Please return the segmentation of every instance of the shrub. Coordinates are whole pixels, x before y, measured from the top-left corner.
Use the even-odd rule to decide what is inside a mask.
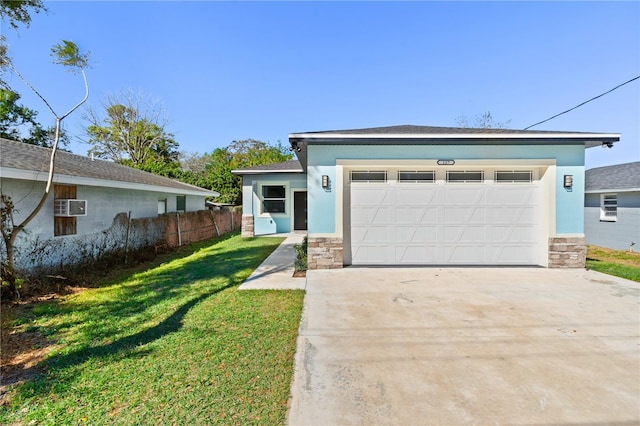
[[[305,236],[302,243],[294,246],[295,252],[296,250],[297,256],[294,265],[295,271],[307,271],[307,237]]]

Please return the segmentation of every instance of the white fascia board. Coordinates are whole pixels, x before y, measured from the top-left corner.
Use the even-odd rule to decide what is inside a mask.
[[[347,134],[333,133],[329,134],[315,133],[300,133],[296,134],[289,134],[289,139],[394,139],[608,139],[615,138],[619,139],[621,135],[613,133],[546,133],[534,134],[512,133],[471,133],[427,134]]]
[[[636,188],[632,188],[616,189],[604,189],[588,190],[583,191],[588,194],[599,193],[613,193],[634,192],[640,192],[640,187]]]
[[[106,180],[93,178],[54,174],[53,182],[59,184],[90,186],[126,189],[185,195],[204,196],[211,196],[216,197],[220,195],[218,192],[202,189],[175,188],[162,186],[137,183],[126,182],[114,180]],[[42,171],[38,172],[11,168],[2,168],[0,171],[0,179],[5,178],[9,178],[23,180],[46,182],[48,177],[48,171]]]
[[[295,170],[253,170],[249,171],[237,170],[232,170],[231,172],[232,174],[241,175],[250,175],[261,174],[284,173],[303,173],[303,169],[297,169]]]

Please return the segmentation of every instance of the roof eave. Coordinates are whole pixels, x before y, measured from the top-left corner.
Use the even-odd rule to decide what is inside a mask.
[[[230,172],[235,175],[250,175],[261,174],[282,173],[284,174],[289,173],[293,174],[296,173],[301,173],[305,172],[301,169],[291,170],[270,170],[266,169],[260,170],[247,170],[237,169]]]
[[[180,188],[167,187],[163,186],[128,182],[113,180],[105,180],[101,179],[66,175],[62,174],[54,174],[54,183],[76,185],[83,185],[88,186],[138,190],[169,193],[173,194],[217,197],[221,195],[218,192],[195,187],[191,188],[184,187]],[[35,181],[46,182],[48,177],[46,172],[39,172],[12,168],[2,167],[0,174],[3,178],[9,178]]]
[[[312,141],[317,142],[333,141],[342,139],[357,140],[449,140],[453,139],[470,140],[491,140],[495,139],[500,140],[512,139],[525,140],[575,140],[579,141],[592,140],[599,140],[615,142],[619,140],[621,135],[616,133],[565,133],[538,133],[534,134],[518,133],[450,133],[430,134],[426,133],[420,134],[360,134],[338,133],[295,133],[289,134],[289,139],[302,139],[308,142]]]
[[[636,187],[634,188],[615,188],[595,189],[587,190],[583,191],[587,194],[596,193],[611,193],[632,192],[640,192],[640,187]]]

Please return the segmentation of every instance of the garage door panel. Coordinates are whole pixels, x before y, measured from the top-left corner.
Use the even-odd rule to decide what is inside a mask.
[[[487,207],[487,217],[489,223],[496,223],[508,225],[523,224],[523,223],[534,224],[535,220],[536,209],[532,207],[503,207]]]
[[[525,186],[511,187],[501,184],[491,188],[487,193],[486,200],[487,205],[505,206],[506,205],[520,206],[525,205],[537,204],[538,188],[536,187]]]
[[[398,188],[396,201],[398,205],[409,206],[417,205],[422,206],[428,205],[436,202],[437,188],[421,189],[418,187],[413,187],[411,188]]]
[[[362,207],[355,212],[352,216],[352,223],[355,225],[361,224],[368,225],[373,223],[382,225],[391,223],[392,217],[392,210],[395,210],[390,207]]]
[[[455,184],[455,186],[451,186],[444,188],[440,188],[443,192],[443,203],[446,205],[451,205],[462,206],[467,205],[471,206],[481,204],[485,204],[484,200],[485,196],[485,188],[466,188],[462,186],[458,187],[456,186],[465,184]]]
[[[458,244],[454,246],[445,245],[443,248],[444,250],[444,264],[484,264],[484,253],[483,246],[479,244]]]
[[[454,227],[446,226],[444,228],[444,236],[443,241],[446,243],[450,243],[454,242],[458,243],[473,242],[481,243],[486,240],[486,236],[485,225],[479,226]]]
[[[396,247],[395,252],[395,257],[397,264],[413,265],[428,264],[435,264],[439,263],[437,258],[438,254],[438,247],[434,245],[422,245],[418,246],[408,245],[409,246]]]
[[[540,189],[538,183],[527,184],[457,183],[438,185],[432,183],[418,184],[396,183],[392,181],[384,184],[351,185],[351,229],[352,261],[353,265],[431,264],[480,265],[484,264],[513,265],[538,264],[541,243],[540,222]]]
[[[357,264],[366,265],[375,265],[390,264],[394,263],[392,258],[389,257],[387,253],[387,248],[382,246],[376,245],[361,245],[356,248],[353,253],[354,260],[357,257],[361,261]]]
[[[530,264],[530,259],[537,254],[537,245],[532,245],[528,246],[519,244],[518,245],[496,246],[487,248],[487,261],[493,264],[527,265]]]
[[[365,206],[376,206],[384,204],[390,205],[395,204],[395,193],[388,191],[388,187],[368,187],[361,184],[353,187],[354,190],[351,195],[353,204]]]
[[[395,228],[395,241],[399,243],[421,243],[425,244],[437,242],[438,240],[438,235],[439,227],[434,225],[432,226],[410,227],[403,227],[399,226]]]
[[[438,222],[438,213],[439,209],[435,208],[429,208],[424,206],[422,207],[414,207],[396,208],[396,223],[401,224],[434,224]]]
[[[355,243],[362,243],[366,244],[371,243],[392,243],[393,240],[390,235],[392,231],[389,227],[383,226],[369,226],[365,227],[354,227],[352,234],[352,241]]]
[[[510,243],[533,244],[537,245],[539,237],[534,233],[530,227],[524,226],[512,226],[508,227],[504,226],[497,226],[493,225],[488,227],[487,234],[490,237],[486,240],[491,243],[499,242],[504,243]]]
[[[443,208],[443,222],[446,224],[460,224],[464,225],[469,224],[484,224],[486,221],[486,209],[483,207],[461,207],[451,206]]]

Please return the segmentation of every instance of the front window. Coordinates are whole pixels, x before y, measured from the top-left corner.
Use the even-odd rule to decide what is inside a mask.
[[[601,194],[601,210],[600,221],[617,221],[617,194]]]
[[[262,213],[285,213],[286,197],[286,187],[282,185],[266,185],[262,187]]]

